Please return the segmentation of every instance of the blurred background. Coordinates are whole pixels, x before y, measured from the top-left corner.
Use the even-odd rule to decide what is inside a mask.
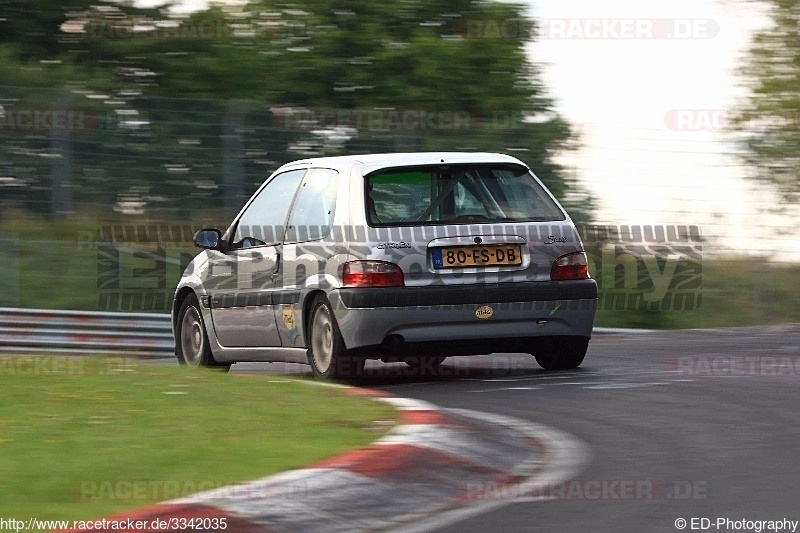
[[[706,0],[659,2],[531,0],[519,3],[469,0],[370,2],[239,0],[210,1],[0,0],[0,306],[167,313],[173,288],[195,250],[189,241],[196,228],[226,225],[256,188],[282,163],[307,157],[376,152],[444,150],[505,152],[524,160],[567,208],[580,227],[602,292],[598,325],[655,328],[726,326],[799,321],[800,231],[798,227],[800,88],[800,0]]]

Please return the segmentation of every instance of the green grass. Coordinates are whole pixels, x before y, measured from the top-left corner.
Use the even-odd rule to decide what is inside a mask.
[[[609,327],[665,329],[725,327],[800,322],[800,300],[797,289],[797,281],[800,277],[800,265],[788,264],[770,264],[762,260],[749,258],[745,259],[725,259],[704,260],[702,271],[702,285],[698,292],[702,295],[702,303],[698,308],[666,311],[628,310],[610,310],[599,308],[595,325]]]
[[[0,357],[0,516],[79,520],[97,518],[205,489],[301,467],[350,449],[365,446],[379,437],[396,417],[392,409],[384,404],[350,396],[335,388],[319,386],[297,379],[231,375],[121,359]]]
[[[193,221],[182,220],[170,221],[101,219],[88,216],[61,222],[49,221],[22,213],[12,214],[0,220],[0,266],[5,273],[0,279],[0,306],[59,309],[115,311],[168,312],[173,292],[182,272],[181,266],[186,264],[200,251],[191,244],[191,232],[187,231],[186,240],[181,242],[139,240],[110,243],[99,236],[115,226],[149,230],[160,225],[195,227],[213,225],[213,221],[204,225],[200,217]],[[143,294],[154,298],[136,306],[117,306],[122,295]],[[155,261],[152,254],[162,254],[166,261]],[[135,256],[136,251],[145,252],[150,256]]]

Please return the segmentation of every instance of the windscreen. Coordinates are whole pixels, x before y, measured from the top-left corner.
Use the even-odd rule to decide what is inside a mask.
[[[366,176],[367,198],[367,218],[371,226],[430,225],[544,221],[564,220],[566,216],[525,167],[506,165],[450,165],[433,167],[418,167],[384,170]]]

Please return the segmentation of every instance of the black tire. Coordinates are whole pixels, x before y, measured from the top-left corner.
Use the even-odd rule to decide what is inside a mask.
[[[231,365],[218,363],[213,357],[201,310],[195,294],[189,294],[182,303],[177,319],[175,336],[176,354],[179,364],[194,367],[207,367],[227,371]]]
[[[588,348],[589,337],[553,337],[542,342],[541,349],[533,354],[538,364],[544,369],[549,371],[560,370],[568,370],[578,368],[584,359]]]
[[[308,332],[308,360],[315,377],[322,380],[356,380],[363,376],[366,359],[349,354],[328,300],[322,295],[317,295],[313,301],[308,315],[306,331]]]

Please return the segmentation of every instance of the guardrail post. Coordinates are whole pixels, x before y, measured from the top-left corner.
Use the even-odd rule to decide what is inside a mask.
[[[17,306],[21,305],[20,296],[21,291],[20,286],[21,282],[20,278],[19,257],[19,243],[18,239],[0,239],[0,262],[3,266],[0,278],[0,305],[7,306]]]
[[[224,115],[224,129],[222,138],[223,144],[223,181],[224,209],[226,217],[233,218],[241,207],[242,202],[240,198],[243,182],[243,149],[240,129],[242,122],[242,105],[236,101],[230,101]]]
[[[69,127],[58,127],[52,126],[50,139],[53,156],[51,167],[51,214],[52,218],[61,220],[70,217],[73,212],[72,185],[72,141]],[[70,95],[68,90],[63,88],[58,91],[56,109],[68,112]]]

